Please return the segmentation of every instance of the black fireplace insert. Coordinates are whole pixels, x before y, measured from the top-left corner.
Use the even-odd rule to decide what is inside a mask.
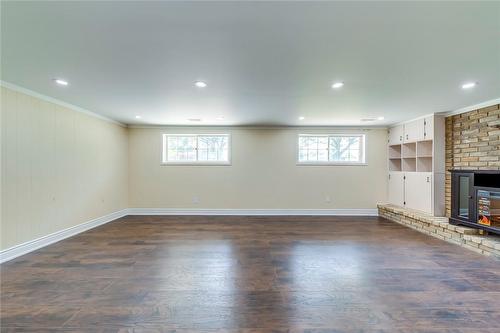
[[[452,194],[451,199],[451,214],[450,223],[458,225],[463,225],[480,229],[495,233],[500,234],[500,170],[451,170],[452,176],[451,190]]]

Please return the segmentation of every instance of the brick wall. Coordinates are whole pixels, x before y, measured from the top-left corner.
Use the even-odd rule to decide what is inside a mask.
[[[489,169],[500,170],[500,104],[452,116],[446,118],[446,146],[445,150],[446,160],[446,170],[453,169]],[[446,174],[446,213],[449,218],[451,207],[451,175],[448,171]]]

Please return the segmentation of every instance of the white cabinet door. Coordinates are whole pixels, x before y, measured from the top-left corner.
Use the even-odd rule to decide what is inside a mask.
[[[405,174],[405,206],[409,208],[422,211],[427,213],[432,214],[432,173],[428,172],[413,172]]]
[[[423,140],[432,140],[434,136],[434,118],[433,116],[429,116],[424,119],[424,136]]]
[[[404,127],[404,142],[413,142],[421,140],[425,139],[424,138],[424,119],[419,119],[405,124]]]
[[[403,141],[403,125],[398,125],[400,126],[396,126],[389,129],[389,145],[401,144]]]
[[[404,172],[390,172],[388,178],[388,202],[395,205],[402,206],[404,205]]]

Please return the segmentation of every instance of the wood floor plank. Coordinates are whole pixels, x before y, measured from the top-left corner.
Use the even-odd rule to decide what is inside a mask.
[[[471,252],[377,217],[191,216],[129,216],[39,250],[1,265],[1,303],[0,308],[1,332],[191,332],[232,333],[297,332],[321,333],[344,332],[481,333],[500,332],[500,261]]]

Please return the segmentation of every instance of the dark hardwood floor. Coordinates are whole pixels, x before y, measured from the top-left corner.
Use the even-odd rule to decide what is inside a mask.
[[[129,216],[1,265],[1,332],[238,332],[245,333],[268,332],[406,332],[473,333],[500,332],[500,262],[422,234],[389,221],[374,217],[161,217]]]

